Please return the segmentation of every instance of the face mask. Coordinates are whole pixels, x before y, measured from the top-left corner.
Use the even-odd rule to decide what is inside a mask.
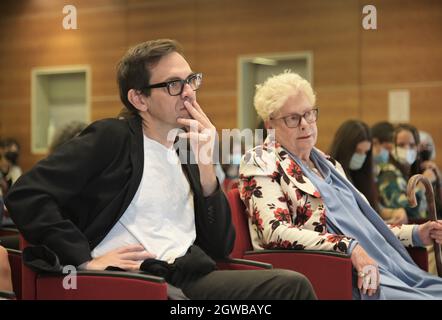
[[[241,160],[242,156],[241,154],[233,154],[235,155],[231,155],[231,163],[234,165],[240,165]]]
[[[15,165],[17,162],[18,157],[18,153],[17,152],[13,152],[9,151],[5,153],[5,158],[10,162]]]
[[[427,161],[431,159],[432,154],[432,150],[423,150],[421,151],[420,152],[420,157],[422,160],[423,161]]]
[[[373,157],[373,159],[376,164],[387,163],[389,159],[389,153],[387,149],[383,148],[382,147],[380,153],[376,156]]]
[[[410,165],[414,163],[416,159],[417,153],[418,152],[414,149],[408,149],[400,147],[396,147],[395,157],[397,161],[401,163],[402,164],[406,164]]]
[[[351,159],[349,164],[349,168],[352,170],[359,170],[363,165],[366,159],[366,154],[354,153]]]

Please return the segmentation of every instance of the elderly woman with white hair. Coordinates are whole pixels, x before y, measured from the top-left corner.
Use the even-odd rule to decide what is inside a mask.
[[[325,250],[349,253],[354,267],[354,299],[442,299],[442,279],[432,276],[418,268],[408,254],[404,246],[422,246],[431,244],[433,239],[442,244],[442,224],[438,222],[428,222],[422,225],[388,226],[370,206],[368,202],[347,179],[341,165],[315,147],[318,132],[316,123],[319,111],[315,105],[316,99],[310,84],[297,74],[288,71],[270,78],[262,85],[257,86],[254,104],[268,131],[268,136],[264,143],[247,152],[242,159],[240,170],[240,194],[248,209],[250,230],[254,249],[283,248],[292,249]]]

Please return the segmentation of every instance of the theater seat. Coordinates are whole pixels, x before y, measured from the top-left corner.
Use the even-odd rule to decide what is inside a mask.
[[[103,300],[145,300],[149,299],[160,300],[164,300],[168,299],[167,290],[167,284],[164,278],[154,276],[139,272],[99,271],[76,271],[76,288],[66,289],[64,286],[73,287],[73,282],[64,276],[72,276],[72,273],[66,272],[66,274],[54,273],[36,273],[22,262],[22,298],[26,300],[94,300],[98,299]],[[219,270],[245,270],[266,269],[273,268],[270,264],[253,261],[248,261],[241,259],[229,259],[231,258],[216,262]],[[20,236],[21,247],[24,248],[29,244]]]
[[[13,290],[15,294],[15,298],[17,299],[21,299],[22,297],[22,293],[21,295],[22,289],[22,284],[21,280],[22,276],[21,274],[22,270],[22,256],[21,251],[13,249],[7,248],[8,255],[11,272],[12,283],[13,285]]]
[[[249,232],[248,219],[243,202],[240,198],[238,189],[231,189],[228,194],[228,198],[232,214],[232,218],[236,231],[236,238],[234,248],[232,253],[232,257],[264,262],[272,264],[276,268],[280,268],[292,270],[299,272],[305,275],[311,282],[319,299],[352,299],[352,264],[349,255],[323,251],[295,250],[259,250],[253,251]]]
[[[234,248],[232,253],[232,257],[264,262],[272,264],[276,268],[280,268],[292,270],[302,273],[310,280],[314,288],[319,299],[352,299],[352,263],[349,255],[327,251],[309,250],[253,250],[250,238],[247,213],[245,206],[240,197],[238,189],[231,189],[228,194],[228,198],[232,214],[232,218],[236,231],[236,238]],[[428,262],[425,248],[408,248],[413,258],[417,258],[418,265],[425,270],[427,270]]]

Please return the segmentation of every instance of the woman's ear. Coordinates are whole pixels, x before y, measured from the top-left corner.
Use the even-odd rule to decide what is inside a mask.
[[[147,111],[148,107],[148,100],[146,96],[142,94],[142,92],[138,90],[132,89],[130,89],[127,94],[128,99],[129,101],[137,110],[142,111]]]
[[[271,126],[270,120],[266,120],[265,122],[264,120],[264,126],[267,130],[269,129],[273,129],[272,124]]]

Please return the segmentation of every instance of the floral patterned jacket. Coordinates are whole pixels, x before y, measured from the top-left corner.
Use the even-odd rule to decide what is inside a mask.
[[[279,248],[335,251],[344,253],[348,253],[349,245],[352,239],[344,235],[328,234],[326,226],[326,209],[319,193],[308,178],[302,173],[301,169],[291,158],[282,146],[277,143],[270,147],[270,143],[267,139],[264,144],[247,152],[242,159],[240,170],[240,181],[239,185],[240,195],[247,208],[249,219],[249,228],[254,249],[274,249]],[[391,230],[406,247],[412,245],[412,235],[413,225],[390,225]],[[340,164],[330,157],[326,157],[345,178],[345,174]]]

